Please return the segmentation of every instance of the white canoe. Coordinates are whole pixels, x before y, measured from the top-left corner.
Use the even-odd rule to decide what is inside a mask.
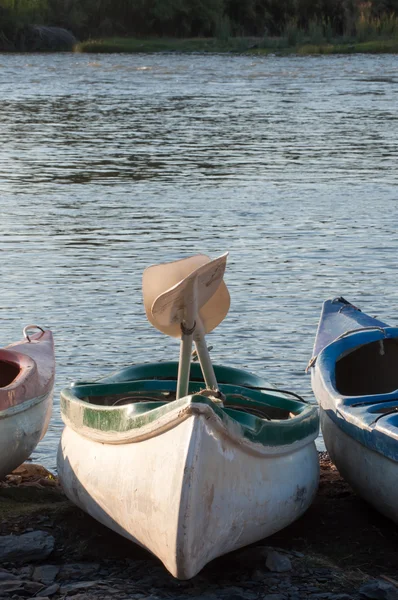
[[[199,364],[192,365],[188,397],[172,400],[176,387],[178,363],[158,363],[131,367],[97,384],[78,384],[63,391],[61,397],[61,411],[65,426],[58,452],[58,474],[64,491],[71,500],[96,519],[113,530],[146,548],[160,559],[171,574],[180,579],[190,579],[214,558],[268,536],[285,527],[304,513],[311,503],[317,490],[319,474],[318,454],[314,442],[319,428],[317,408],[276,392],[254,390],[265,385],[264,381],[246,372],[224,367],[215,367],[216,375],[226,399],[223,407],[200,393],[204,386]]]
[[[45,433],[51,416],[55,366],[53,338],[51,332],[42,330],[31,335],[26,334],[25,339],[10,345],[0,350],[0,480],[27,459]],[[24,332],[35,327],[29,326]]]

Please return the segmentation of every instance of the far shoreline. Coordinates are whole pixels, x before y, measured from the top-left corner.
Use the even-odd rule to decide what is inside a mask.
[[[104,54],[196,54],[207,55],[211,54],[245,56],[275,56],[280,57],[297,56],[302,57],[307,56],[361,54],[398,54],[398,36],[387,39],[381,38],[365,41],[359,41],[352,38],[336,38],[329,41],[321,40],[304,39],[301,43],[289,44],[286,38],[277,38],[233,37],[224,39],[212,38],[122,37],[102,37],[79,41],[66,47],[11,47],[0,49],[0,54],[39,54],[61,53]]]
[[[188,53],[211,54],[229,54],[264,56],[299,56],[366,53],[367,54],[398,53],[398,38],[373,40],[364,42],[334,40],[330,42],[310,43],[304,43],[299,45],[285,46],[279,38],[230,38],[226,40],[222,40],[215,38],[152,38],[114,37],[107,38],[92,39],[77,43],[73,50],[78,53],[123,53],[127,54],[142,53],[174,53],[183,54]]]

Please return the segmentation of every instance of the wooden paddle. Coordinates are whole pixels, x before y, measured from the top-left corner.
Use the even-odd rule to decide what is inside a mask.
[[[229,309],[230,300],[228,291],[223,280],[228,253],[213,260],[204,255],[199,255],[173,263],[151,267],[144,272],[143,283],[144,304],[148,318],[155,327],[168,335],[181,337],[180,355],[177,386],[177,398],[187,395],[188,391],[192,344],[194,340],[206,387],[217,391],[218,386],[205,341],[205,334],[215,328],[225,317]],[[158,291],[162,286],[164,290],[154,298],[154,290]],[[178,281],[169,287],[170,282],[174,282],[177,276]]]

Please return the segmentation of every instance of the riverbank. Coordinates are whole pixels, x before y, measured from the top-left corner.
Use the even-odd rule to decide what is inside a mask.
[[[141,599],[162,600],[168,598],[180,600],[308,600],[344,600],[366,598],[384,598],[391,600],[398,598],[398,528],[358,498],[341,478],[326,454],[321,453],[321,480],[318,494],[312,506],[303,517],[284,530],[261,542],[213,561],[200,574],[190,581],[178,581],[170,576],[156,558],[101,525],[70,503],[63,494],[56,478],[42,467],[28,464],[22,466],[0,483],[0,552],[2,567],[0,571],[0,598],[17,600],[32,597],[56,599],[72,597],[76,600]],[[4,554],[7,545],[8,555]]]
[[[328,42],[324,41],[315,43],[310,40],[304,43],[289,45],[283,38],[229,38],[225,40],[214,38],[171,39],[165,38],[149,38],[145,39],[125,37],[113,37],[115,38],[92,39],[78,43],[74,47],[74,52],[87,53],[152,53],[163,52],[186,53],[229,53],[263,55],[301,55],[299,56],[322,54],[383,53],[398,53],[398,36],[391,39],[377,39],[363,42],[345,39]]]

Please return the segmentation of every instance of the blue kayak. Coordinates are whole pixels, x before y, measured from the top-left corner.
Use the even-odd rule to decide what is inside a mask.
[[[364,313],[342,297],[324,302],[315,341],[313,357],[310,362],[313,390],[320,407],[321,425],[326,447],[331,458],[342,475],[357,492],[384,514],[398,523],[398,329]]]

